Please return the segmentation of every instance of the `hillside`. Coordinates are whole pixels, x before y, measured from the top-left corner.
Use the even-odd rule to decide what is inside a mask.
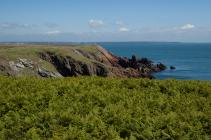
[[[85,76],[92,76],[115,77],[147,77],[152,78],[151,74],[155,72],[159,72],[165,69],[165,65],[161,64],[155,64],[151,61],[146,58],[137,59],[134,55],[132,58],[128,58],[116,56],[99,46],[95,45],[71,45],[67,46],[55,45],[0,45],[0,75],[9,76],[14,76],[18,77],[22,76],[47,77],[60,77]]]
[[[211,83],[199,81],[154,80],[142,79],[125,79],[90,77],[51,79],[0,77],[0,139],[4,140],[19,139],[31,139],[35,140],[42,139],[52,139],[89,140],[94,139],[98,140],[127,139],[135,140],[150,139],[202,139],[207,140],[211,138]]]

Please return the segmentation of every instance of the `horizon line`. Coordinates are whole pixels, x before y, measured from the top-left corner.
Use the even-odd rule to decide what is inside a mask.
[[[30,43],[28,44],[33,43],[31,44],[36,43],[42,44],[40,43],[50,44],[65,43],[79,44],[83,43],[81,44],[88,43],[86,44],[94,43],[92,44],[99,43],[193,43],[197,44],[201,43],[206,44],[210,44],[211,42],[189,42],[183,41],[185,42],[181,41],[74,41],[76,42],[72,41],[0,41],[0,44],[12,44],[16,43],[16,44],[20,43],[21,45],[21,43],[25,44]]]

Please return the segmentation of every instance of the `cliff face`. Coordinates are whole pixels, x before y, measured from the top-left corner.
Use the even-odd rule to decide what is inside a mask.
[[[116,56],[106,50],[100,46],[36,46],[28,46],[0,46],[0,75],[17,76],[27,76],[50,77],[60,77],[83,76],[92,76],[115,77],[147,77],[152,78],[152,73],[161,71],[167,68],[162,64],[155,64],[151,61],[145,58],[138,59],[133,55],[131,59],[124,57],[124,58]]]

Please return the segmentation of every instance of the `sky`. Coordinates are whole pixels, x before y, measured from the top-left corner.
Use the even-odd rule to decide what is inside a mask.
[[[77,42],[124,41],[152,41],[185,42],[211,42],[211,0],[0,0],[0,42],[8,42],[13,41],[17,42],[28,41],[36,41],[40,42],[44,41],[65,42]]]

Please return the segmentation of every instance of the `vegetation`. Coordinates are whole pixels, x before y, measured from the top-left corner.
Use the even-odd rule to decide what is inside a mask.
[[[92,77],[66,78],[60,79],[15,78],[0,77],[0,139],[89,139],[102,139],[106,140],[115,139],[129,139],[133,140],[138,139],[211,139],[211,83],[203,81],[188,81],[166,80],[162,81],[158,80],[138,79],[119,79]]]
[[[38,55],[39,53],[44,51],[52,52],[65,56],[70,56],[77,60],[81,60],[88,61],[90,60],[82,56],[78,56],[74,51],[75,51],[77,47],[78,50],[83,50],[88,52],[97,53],[96,45],[69,45],[65,46],[59,45],[37,45],[19,45],[21,46],[15,45],[8,45],[10,46],[2,45],[0,43],[0,59],[1,61],[10,60],[15,60],[18,58],[26,58],[30,59],[34,61],[38,61],[40,59]]]

